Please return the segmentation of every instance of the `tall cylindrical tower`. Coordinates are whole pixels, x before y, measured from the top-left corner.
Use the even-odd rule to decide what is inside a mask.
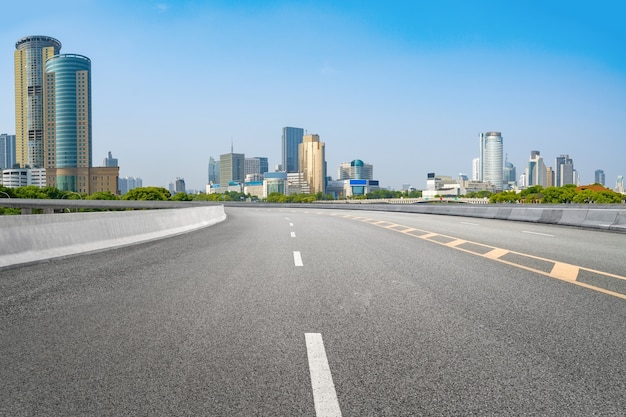
[[[91,88],[91,60],[85,56],[74,54],[60,54],[47,59],[45,70],[45,101],[47,110],[45,118],[46,124],[45,140],[46,148],[46,166],[52,168],[87,168],[92,166]],[[60,170],[57,174],[57,187],[62,190],[76,190],[76,176],[58,174],[69,170]]]
[[[495,186],[496,190],[503,190],[503,139],[500,132],[488,132],[481,136],[481,160],[480,162],[482,174],[482,181],[491,183]]]
[[[47,36],[28,36],[17,41],[14,56],[15,79],[16,129],[16,162],[22,167],[40,168],[44,167],[44,145],[43,83],[45,62],[48,58],[58,54],[61,48],[61,44],[57,39]]]

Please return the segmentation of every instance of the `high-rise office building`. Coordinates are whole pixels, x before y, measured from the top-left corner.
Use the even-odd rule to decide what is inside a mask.
[[[600,169],[599,169],[595,171],[594,176],[594,183],[600,184],[604,186],[605,184],[606,179],[604,171]]]
[[[304,135],[302,142],[299,146],[299,160],[298,164],[300,171],[303,175],[306,182],[310,188],[310,193],[315,194],[319,192],[325,193],[326,173],[325,148],[325,143],[320,141],[319,135]]]
[[[570,184],[576,184],[574,172],[573,160],[567,155],[562,155],[557,157],[555,161],[555,186],[560,187]]]
[[[211,184],[218,184],[220,181],[220,165],[219,161],[214,161],[216,160],[212,157],[209,158],[208,171],[208,183]]]
[[[45,64],[45,72],[43,80],[44,116],[44,167],[46,171],[46,184],[62,190],[90,194],[101,191],[106,191],[117,194],[118,188],[119,166],[92,167],[92,124],[91,101],[91,59],[77,54],[59,54],[48,58]]]
[[[625,192],[625,186],[624,177],[620,175],[620,176],[617,177],[615,190],[616,192],[624,194]]]
[[[480,140],[480,181],[492,183],[496,190],[503,190],[503,139],[500,132],[488,132],[479,134]]]
[[[539,186],[546,187],[546,172],[547,172],[545,164],[541,156],[539,151],[533,150],[527,166],[525,174],[525,182],[527,187],[539,185]]]
[[[338,173],[337,180],[354,179],[373,179],[373,165],[364,163],[362,160],[354,160],[349,163],[341,163],[338,169]]]
[[[480,158],[474,158],[472,161],[472,181],[480,181]]]
[[[251,158],[245,158],[245,164],[244,173],[247,177],[247,175],[252,175],[261,176],[269,171],[268,165],[268,157],[253,157]]]
[[[505,156],[505,161],[503,171],[503,178],[504,184],[506,184],[509,188],[516,185],[517,181],[516,168],[513,164],[508,161],[508,156]]]
[[[299,172],[299,145],[303,142],[304,132],[303,128],[288,127],[284,127],[282,133],[282,169],[289,173],[292,172]]]
[[[231,153],[220,155],[220,159],[219,163],[220,167],[220,185],[227,186],[231,182],[235,182],[242,183],[245,178],[245,154],[239,154],[233,153],[231,148]]]
[[[0,135],[0,169],[13,168],[16,162],[16,136],[4,133]]]
[[[132,189],[142,187],[142,179],[137,177],[122,177],[118,179],[119,185],[119,191],[121,195],[125,194]]]
[[[79,178],[77,168],[88,168],[92,166],[91,113],[91,61],[82,55],[68,54],[54,56],[48,59],[45,66],[44,87],[44,102],[45,110],[44,115],[45,129],[44,134],[45,168],[56,168],[56,172],[50,172],[49,177],[56,176],[56,187],[62,190],[78,192],[87,192],[86,186],[89,178]]]
[[[177,177],[174,183],[174,194],[179,193],[186,193],[186,188],[184,178]]]
[[[117,158],[113,158],[111,151],[110,152],[109,150],[108,155],[103,161],[103,166],[106,167],[117,167],[118,165],[118,160]]]
[[[44,76],[46,60],[51,57],[58,54],[61,48],[61,44],[58,40],[48,36],[28,36],[17,41],[14,56],[15,82],[16,148],[16,163],[23,168],[43,168],[45,164],[44,157]]]

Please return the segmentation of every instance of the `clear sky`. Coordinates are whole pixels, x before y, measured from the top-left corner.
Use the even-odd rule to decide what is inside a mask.
[[[208,159],[230,151],[232,140],[235,152],[268,157],[271,169],[281,161],[281,131],[284,126],[302,127],[325,141],[328,173],[335,178],[339,163],[359,159],[374,165],[374,175],[383,185],[399,189],[403,183],[423,189],[428,171],[455,177],[460,173],[471,175],[471,160],[479,155],[479,132],[502,131],[505,153],[521,174],[532,150],[539,150],[550,167],[559,154],[570,154],[584,184],[593,182],[595,169],[604,169],[609,187],[614,187],[616,176],[626,174],[626,1],[499,0],[377,1],[345,0],[284,1],[170,0],[34,0],[27,2],[1,2],[0,11],[0,133],[15,133],[13,55],[16,40],[27,35],[49,35],[63,42],[61,52],[87,55],[92,61],[94,165],[100,165],[109,150],[119,160],[121,176],[142,176],[145,185],[166,186],[177,177],[184,177],[188,189],[205,189]]]

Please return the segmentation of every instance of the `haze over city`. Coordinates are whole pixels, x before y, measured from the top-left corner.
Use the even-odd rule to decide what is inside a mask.
[[[13,55],[16,40],[29,35],[49,35],[62,41],[62,52],[87,55],[92,61],[93,115],[93,157],[95,166],[111,151],[119,161],[121,175],[142,177],[144,185],[165,186],[177,177],[184,177],[188,189],[205,189],[208,159],[230,151],[232,143],[235,152],[268,157],[271,169],[281,161],[281,128],[294,125],[317,135],[325,142],[328,174],[334,177],[339,163],[360,159],[374,166],[374,175],[383,187],[400,188],[403,183],[422,189],[429,171],[444,175],[471,174],[471,161],[479,155],[479,132],[502,131],[505,153],[521,174],[532,150],[539,150],[549,166],[557,155],[570,154],[583,184],[592,183],[595,169],[605,170],[607,187],[614,187],[617,175],[626,175],[626,67],[624,15],[626,6],[620,1],[573,2],[557,1],[451,1],[431,2],[393,1],[380,5],[349,1],[236,1],[168,1],[47,2],[33,1],[26,15],[18,3],[0,5],[4,20],[0,35],[0,133],[15,134]]]

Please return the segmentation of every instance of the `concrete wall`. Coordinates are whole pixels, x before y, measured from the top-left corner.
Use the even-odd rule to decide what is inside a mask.
[[[283,205],[267,203],[249,203],[248,206],[272,208],[283,207],[304,208],[313,210],[324,209],[337,209],[400,212],[471,217],[561,225],[592,229],[608,230],[626,233],[626,206],[622,204],[608,205],[596,205],[592,204],[580,205],[555,205],[493,204],[486,205],[442,203],[430,204],[367,204],[325,203],[303,204],[287,204]],[[244,206],[247,204],[237,203],[224,203],[228,206]]]
[[[0,268],[14,265],[40,261],[45,259],[67,256],[137,243],[182,233],[209,226],[224,220],[226,216],[222,205],[214,205],[194,208],[101,212],[7,216],[0,216]]]

